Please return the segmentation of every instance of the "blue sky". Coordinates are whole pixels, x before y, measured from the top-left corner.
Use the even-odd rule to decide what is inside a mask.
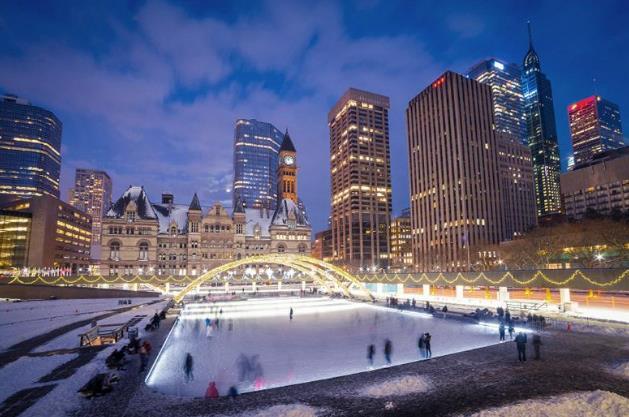
[[[532,20],[535,47],[542,60],[542,68],[552,82],[563,164],[570,151],[566,105],[596,92],[621,106],[621,112],[629,111],[629,85],[625,79],[629,64],[629,4],[622,1],[408,1],[283,2],[278,0],[265,2],[239,1],[219,2],[195,1],[173,2],[159,1],[58,2],[0,2],[0,91],[14,93],[55,112],[64,123],[63,143],[62,198],[66,196],[77,166],[108,170],[113,179],[116,198],[129,184],[143,185],[153,200],[163,191],[173,192],[177,202],[188,202],[197,190],[204,205],[230,200],[233,128],[236,118],[256,118],[289,130],[298,150],[300,196],[305,200],[316,231],[325,227],[329,210],[329,143],[326,113],[346,88],[351,86],[391,96],[390,129],[394,209],[396,213],[409,204],[404,112],[407,102],[446,69],[464,72],[478,60],[494,56],[519,64],[527,50],[526,20]]]

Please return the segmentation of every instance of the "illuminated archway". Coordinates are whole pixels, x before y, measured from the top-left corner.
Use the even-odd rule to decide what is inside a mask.
[[[174,297],[175,301],[179,302],[191,291],[204,282],[214,279],[216,276],[247,265],[279,265],[289,267],[308,276],[317,284],[324,287],[330,291],[335,290],[341,292],[347,296],[352,297],[352,290],[360,292],[373,301],[373,296],[363,283],[358,280],[352,275],[346,271],[338,267],[323,261],[308,256],[295,254],[276,253],[272,254],[250,257],[230,262],[215,268],[201,275],[190,283],[178,293]]]

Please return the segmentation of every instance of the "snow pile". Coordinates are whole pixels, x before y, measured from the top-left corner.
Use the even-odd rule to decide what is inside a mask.
[[[283,404],[261,409],[254,410],[231,416],[232,417],[315,417],[323,410],[306,405],[297,403],[295,404]]]
[[[425,377],[407,375],[399,378],[391,379],[381,383],[366,386],[358,392],[359,396],[378,398],[392,396],[399,396],[416,393],[425,392],[429,390],[431,385],[429,379]]]
[[[627,362],[621,363],[611,367],[609,369],[612,373],[622,377],[626,379],[629,379],[629,361]]]
[[[530,400],[513,405],[485,410],[468,416],[471,417],[519,417],[523,416],[532,417],[597,417],[601,416],[612,417],[624,417],[629,415],[629,399],[611,392],[598,390],[590,392],[580,392],[548,397],[544,399]]]

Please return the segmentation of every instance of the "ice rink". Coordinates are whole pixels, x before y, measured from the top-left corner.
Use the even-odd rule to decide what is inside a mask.
[[[392,341],[392,364],[396,365],[420,360],[417,341],[420,334],[428,332],[432,335],[432,351],[434,357],[498,343],[498,333],[496,328],[437,318],[420,313],[400,312],[382,307],[325,298],[271,298],[246,301],[187,305],[161,351],[160,356],[147,378],[147,384],[156,391],[182,396],[203,396],[210,381],[215,381],[220,395],[226,395],[230,386],[236,386],[239,393],[328,378],[370,370],[367,354],[367,346],[374,343],[376,350],[374,368],[386,366],[383,349],[386,338]],[[185,357],[188,352],[193,356],[193,380],[186,382],[184,370]],[[205,319],[219,317],[219,329],[209,332]],[[243,362],[249,362],[252,372],[240,375]],[[291,306],[294,311],[293,320],[288,319]]]

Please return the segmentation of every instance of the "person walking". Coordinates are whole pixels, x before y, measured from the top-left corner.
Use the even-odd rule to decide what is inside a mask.
[[[540,348],[542,344],[541,340],[541,336],[537,333],[533,335],[532,342],[534,349],[535,355],[534,359],[536,360],[540,360],[541,359],[540,352]]]
[[[192,355],[188,352],[186,355],[184,363],[184,368],[185,380],[186,384],[194,379],[193,374],[193,359]]]
[[[523,332],[519,332],[515,339],[516,346],[517,346],[518,355],[518,359],[521,363],[526,361],[526,350],[527,336]]]
[[[431,358],[432,357],[431,346],[431,337],[430,333],[426,332],[424,336],[425,353],[425,357],[427,358]]]
[[[504,322],[501,321],[499,327],[499,338],[500,342],[506,341],[505,340],[505,327]]]
[[[423,358],[427,357],[426,356],[425,346],[424,335],[420,335],[420,336],[418,340],[418,348],[420,353],[420,357]]]
[[[368,347],[367,357],[371,368],[372,367],[373,367],[375,352],[375,346],[372,344],[371,343]]]
[[[140,367],[139,371],[140,373],[144,372],[148,363],[148,352],[145,344],[142,344],[138,350],[140,359]]]
[[[510,336],[510,340],[514,339],[513,338],[514,328],[513,321],[509,321],[508,331]]]
[[[386,362],[390,365],[391,363],[392,346],[392,342],[388,339],[385,340],[384,349],[384,353]]]

